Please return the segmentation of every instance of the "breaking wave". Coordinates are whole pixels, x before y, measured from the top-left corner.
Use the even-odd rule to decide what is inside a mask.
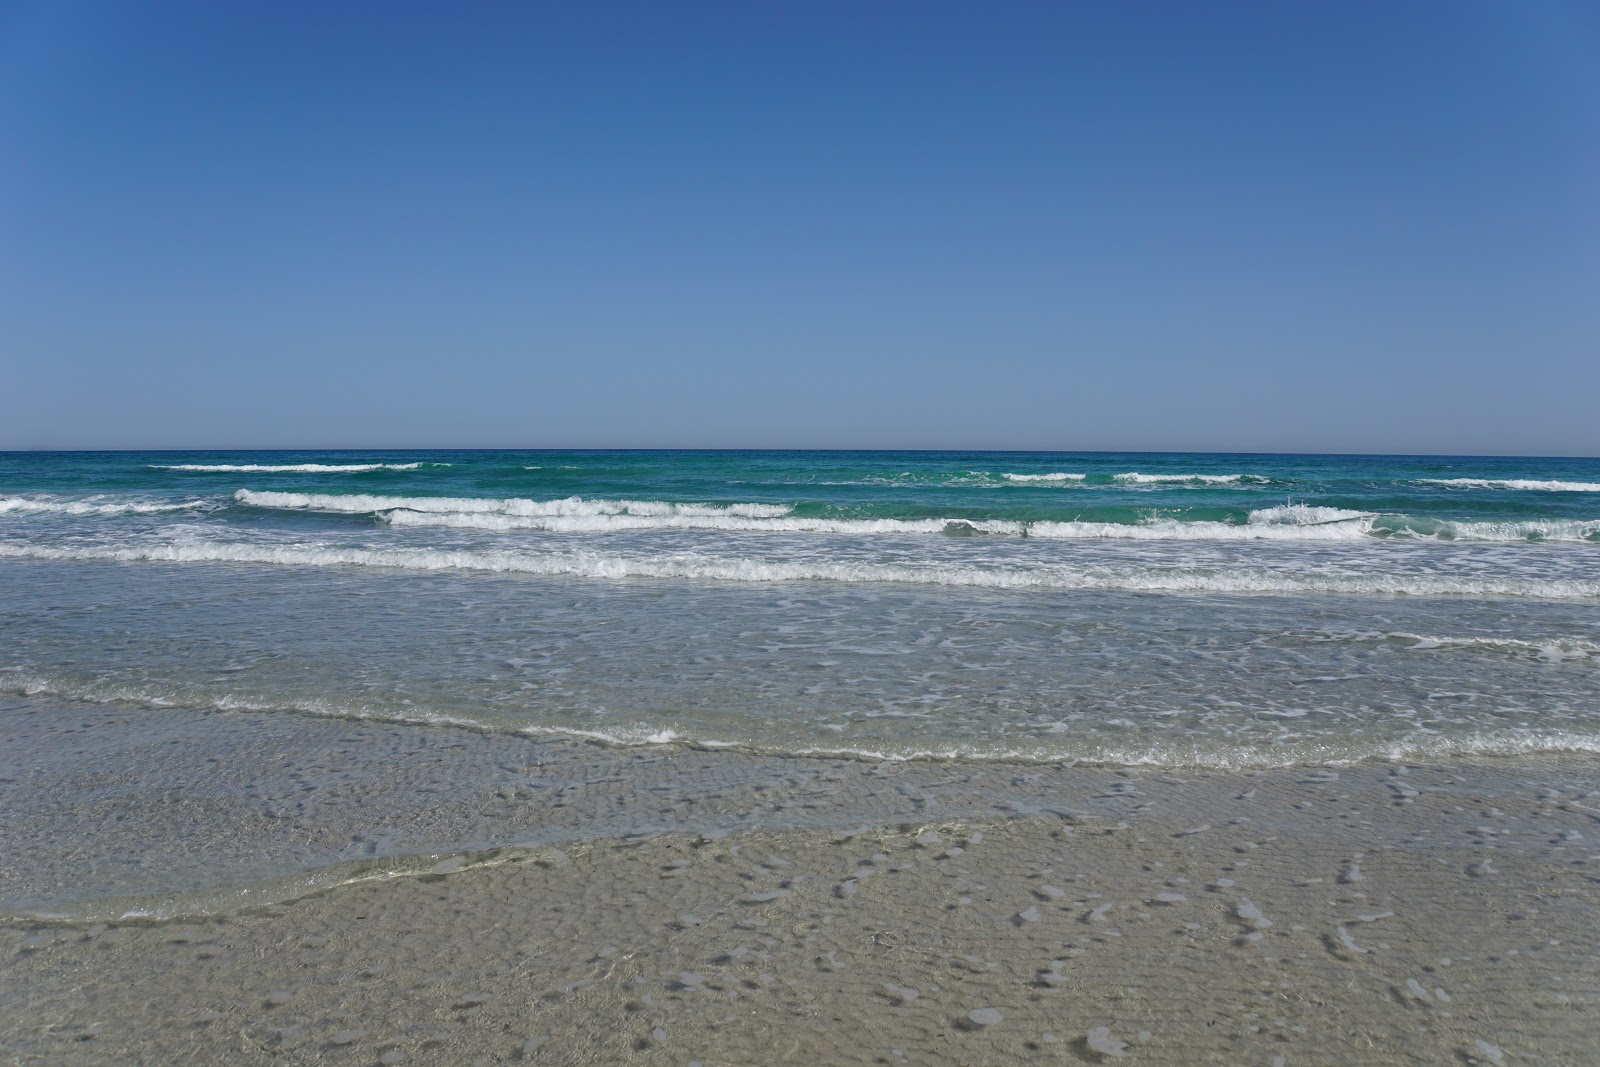
[[[1565,492],[1600,492],[1600,482],[1578,482],[1551,480],[1458,478],[1448,479],[1422,478],[1416,480],[1418,484],[1425,484],[1460,488],[1503,489],[1527,491]]]
[[[16,496],[0,497],[0,514],[38,514],[95,515],[140,514],[195,510],[216,507],[212,501],[196,500],[178,502],[164,501],[108,501],[96,498],[84,500],[69,500]]]

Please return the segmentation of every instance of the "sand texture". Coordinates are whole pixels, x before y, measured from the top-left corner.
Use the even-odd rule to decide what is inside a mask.
[[[989,769],[1012,777],[1049,776],[1052,803],[1041,809],[886,821],[864,802],[858,827],[662,831],[427,858],[433,873],[381,877],[382,868],[350,869],[351,883],[279,903],[177,921],[55,922],[15,919],[0,931],[0,1061],[11,1063],[334,1063],[949,1064],[1114,1062],[1165,1064],[1576,1064],[1600,1062],[1600,815],[1593,760],[1571,758],[1190,776],[1083,768]],[[837,765],[844,815],[853,790],[887,782],[925,795],[952,767]]]

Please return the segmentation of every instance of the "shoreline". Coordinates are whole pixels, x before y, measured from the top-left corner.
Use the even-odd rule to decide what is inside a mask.
[[[545,758],[517,764],[503,751],[385,724],[226,715],[197,738],[178,709],[136,709],[147,745],[129,782],[108,779],[94,747],[127,741],[108,721],[129,710],[34,706],[30,737],[60,755],[42,778],[85,791],[97,773],[99,795],[54,816],[21,809],[5,823],[7,857],[28,857],[34,882],[92,888],[97,877],[166,878],[301,862],[374,845],[350,836],[387,826],[396,856],[427,853],[418,843],[475,839],[500,850],[466,860],[453,848],[405,876],[355,882],[169,921],[10,921],[0,926],[0,1046],[6,1062],[647,1063],[655,1064],[1111,1062],[1284,1065],[1363,1062],[1573,1064],[1600,1055],[1600,760],[1586,754],[1243,771],[797,760],[506,739]],[[124,836],[92,835],[104,803],[122,811]],[[15,899],[23,867],[10,858],[6,890]],[[76,715],[76,749],[59,743]]]

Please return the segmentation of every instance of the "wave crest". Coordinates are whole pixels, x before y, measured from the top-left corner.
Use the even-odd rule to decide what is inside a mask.
[[[790,514],[793,506],[750,503],[719,504],[629,500],[586,499],[577,496],[547,501],[518,498],[472,498],[383,496],[363,494],[317,494],[240,490],[235,493],[235,500],[245,505],[263,508],[331,511],[361,514],[401,510],[426,514],[468,514],[525,517],[647,516],[652,517],[691,516],[703,517],[736,516],[755,518],[774,518]]]

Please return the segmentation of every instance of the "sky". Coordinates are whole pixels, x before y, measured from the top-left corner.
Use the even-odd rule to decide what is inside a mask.
[[[1600,455],[1600,7],[1582,2],[1062,3],[316,3],[0,2],[0,448],[543,447],[977,448]]]

